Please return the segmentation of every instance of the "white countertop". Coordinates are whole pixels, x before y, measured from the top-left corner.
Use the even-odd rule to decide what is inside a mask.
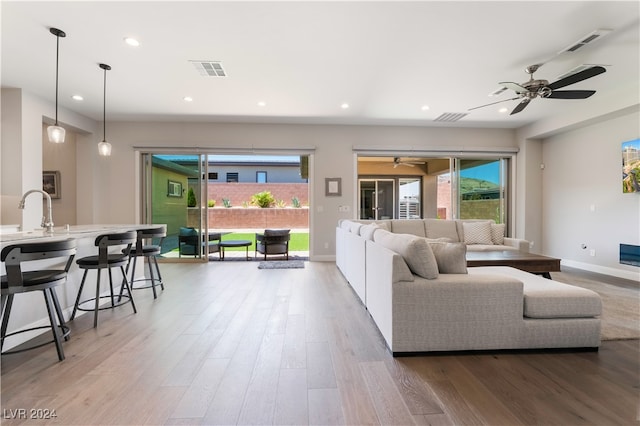
[[[47,233],[44,229],[38,229],[30,231],[22,231],[4,234],[0,235],[0,243],[4,246],[10,243],[43,241],[63,239],[72,237],[77,238],[96,237],[101,234],[115,232],[123,232],[132,230],[143,229],[147,227],[153,227],[158,225],[129,224],[109,225],[74,225],[67,228],[63,226],[55,227],[52,234]]]

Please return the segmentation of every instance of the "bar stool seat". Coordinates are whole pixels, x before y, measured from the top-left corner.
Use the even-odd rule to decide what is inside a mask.
[[[166,225],[156,227],[143,229],[138,229],[137,234],[136,245],[130,250],[129,255],[130,261],[127,267],[127,272],[131,263],[133,264],[130,277],[131,289],[134,290],[152,288],[154,297],[157,298],[156,286],[160,285],[161,289],[164,290],[164,286],[158,264],[157,258],[161,253],[162,242],[166,236]],[[147,259],[149,274],[150,278],[135,278],[135,274],[137,258],[142,256]],[[155,244],[153,239],[158,239]],[[145,242],[151,242],[146,245]],[[120,293],[122,295],[122,287]]]
[[[66,325],[62,311],[54,288],[67,280],[68,271],[76,254],[76,243],[74,239],[65,239],[67,240],[34,243],[14,244],[5,247],[0,254],[0,260],[4,261],[7,274],[0,277],[0,284],[2,304],[2,324],[0,330],[1,337],[0,350],[4,345],[4,341],[8,337],[40,329],[51,329],[53,340],[47,341],[43,343],[30,345],[26,347],[2,352],[3,355],[18,353],[37,348],[51,343],[55,343],[60,362],[65,359],[61,338],[68,340],[70,331]],[[6,334],[15,294],[42,290],[44,297],[49,319],[49,325],[33,327]],[[39,261],[60,258],[67,257],[64,267],[56,269],[35,270],[23,271],[23,264],[32,261]]]
[[[77,260],[78,267],[84,271],[81,283],[70,320],[74,320],[77,311],[94,311],[94,327],[97,327],[98,315],[98,311],[108,309],[112,309],[126,303],[131,303],[134,313],[138,313],[136,308],[131,292],[124,266],[129,264],[129,253],[133,244],[136,240],[136,231],[129,231],[121,233],[103,234],[96,238],[95,244],[98,248],[98,255],[87,256]],[[97,270],[96,296],[80,301],[88,272],[91,268]],[[122,274],[122,290],[126,290],[128,294],[121,294],[116,302],[116,296],[114,292],[111,268],[119,268]],[[109,277],[110,294],[106,296],[100,296],[100,282],[102,269],[107,269]],[[109,253],[109,248],[116,246],[126,246],[122,251]],[[100,300],[109,298],[111,303],[104,307],[100,307]],[[83,305],[93,301],[93,309],[83,307]],[[124,296],[125,300],[121,300]]]

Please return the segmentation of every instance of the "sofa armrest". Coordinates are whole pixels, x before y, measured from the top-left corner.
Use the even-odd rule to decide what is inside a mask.
[[[514,247],[519,251],[525,253],[529,253],[530,249],[530,242],[527,240],[509,237],[504,237],[504,241],[503,244],[509,246]]]

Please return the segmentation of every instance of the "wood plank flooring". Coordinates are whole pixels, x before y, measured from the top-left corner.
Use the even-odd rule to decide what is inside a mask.
[[[599,352],[544,352],[444,354],[399,358],[391,357],[374,323],[333,263],[307,262],[305,269],[257,270],[257,262],[231,262],[200,264],[161,263],[166,290],[154,301],[150,289],[135,291],[138,315],[127,306],[101,312],[97,330],[92,327],[92,314],[82,316],[71,322],[72,336],[64,345],[66,360],[59,363],[53,345],[18,355],[2,356],[1,381],[2,425],[34,424],[195,425],[256,424],[301,425],[410,425],[618,425],[639,424],[639,340],[604,341]],[[55,410],[55,419],[33,419],[46,413],[32,410]]]

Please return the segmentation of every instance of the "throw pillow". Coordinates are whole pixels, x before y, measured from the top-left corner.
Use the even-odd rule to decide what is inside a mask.
[[[498,245],[503,245],[504,243],[505,228],[505,224],[491,224],[491,237],[493,244]]]
[[[290,229],[277,229],[279,230],[273,229],[265,229],[264,234],[266,236],[280,236],[287,235],[290,233]]]
[[[432,239],[447,238],[452,241],[455,242],[461,241],[458,234],[455,221],[451,220],[435,219],[425,219],[426,237]]]
[[[352,222],[351,226],[350,227],[350,232],[356,235],[360,235],[360,229],[362,226],[362,224],[358,222]]]
[[[479,221],[477,222],[463,222],[464,238],[464,242],[467,244],[482,244],[491,245],[493,244],[491,236],[491,223],[488,221]]]
[[[439,273],[444,274],[467,274],[466,248],[466,244],[462,243],[430,242],[429,244],[434,254],[438,267]]]
[[[378,229],[382,229],[379,225],[375,223],[370,223],[372,224],[363,225],[360,229],[360,236],[366,240],[374,241],[373,240],[373,236],[376,230]]]
[[[438,276],[438,268],[436,260],[432,250],[425,238],[415,236],[407,234],[396,234],[382,230],[377,230],[374,234],[374,241],[395,252],[401,255],[413,273],[427,279],[436,279]]]

